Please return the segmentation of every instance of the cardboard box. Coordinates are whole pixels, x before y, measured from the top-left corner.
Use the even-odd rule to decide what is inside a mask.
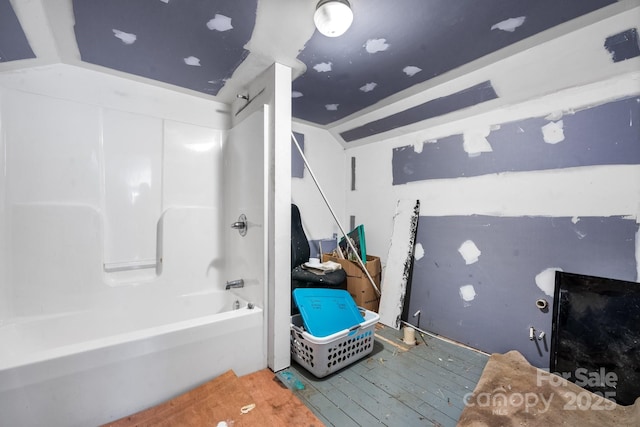
[[[371,284],[367,276],[358,263],[344,259],[340,259],[329,254],[322,254],[322,262],[327,261],[333,261],[339,263],[345,271],[347,276],[347,289],[358,306],[374,312],[378,312],[380,298]],[[381,265],[379,257],[367,255],[366,268],[373,279],[376,285],[380,290],[381,274]]]

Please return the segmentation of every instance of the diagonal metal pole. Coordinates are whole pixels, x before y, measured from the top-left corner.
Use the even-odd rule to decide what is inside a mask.
[[[318,181],[301,148],[293,132],[291,132],[292,138],[299,153],[324,201],[331,213],[334,219],[345,239],[345,240],[355,255],[359,265],[364,272],[378,296],[381,296],[381,292],[372,278],[359,254],[342,226]]]

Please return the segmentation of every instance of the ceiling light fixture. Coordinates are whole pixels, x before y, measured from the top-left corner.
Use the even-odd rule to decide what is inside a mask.
[[[345,33],[351,25],[353,21],[353,14],[348,0],[320,0],[317,5],[314,15],[314,22],[319,32],[328,37],[338,37]]]

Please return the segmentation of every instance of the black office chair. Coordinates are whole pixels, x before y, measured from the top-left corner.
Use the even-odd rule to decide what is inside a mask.
[[[297,288],[318,288],[347,289],[346,284],[346,272],[342,269],[326,273],[323,275],[318,275],[302,268],[302,265],[309,260],[310,252],[309,242],[302,226],[301,217],[299,209],[295,204],[292,204],[291,230],[291,263],[292,267],[291,280],[291,287],[292,291]],[[297,314],[298,312],[292,297],[291,307],[292,309],[291,314]]]

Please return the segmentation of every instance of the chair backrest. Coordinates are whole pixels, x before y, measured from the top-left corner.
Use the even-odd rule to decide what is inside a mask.
[[[310,249],[308,240],[303,228],[299,209],[294,203],[291,206],[291,267],[292,269],[308,261],[310,254]]]

